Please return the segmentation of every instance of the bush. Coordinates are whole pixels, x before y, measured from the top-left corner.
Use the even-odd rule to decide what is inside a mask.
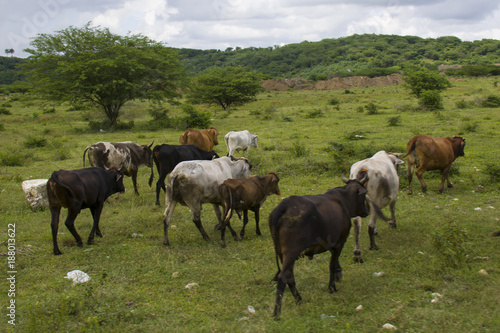
[[[297,142],[293,144],[293,145],[289,150],[294,157],[304,157],[309,155],[309,151],[307,149],[304,144],[298,143]]]
[[[23,144],[24,147],[29,148],[38,148],[45,147],[47,144],[47,139],[38,137],[28,137],[24,143]]]
[[[12,114],[11,111],[4,107],[0,107],[0,114],[6,115],[10,115]]]
[[[482,107],[486,107],[495,108],[500,107],[500,96],[490,95],[488,96],[487,96],[485,100],[482,101],[481,105]]]
[[[365,107],[364,107],[366,110],[368,115],[371,115],[378,114],[378,111],[379,107],[375,104],[372,102],[368,103],[370,104],[365,105]]]
[[[339,105],[340,103],[340,102],[337,98],[333,97],[335,98],[331,98],[329,102],[330,105]]]
[[[312,110],[306,114],[305,118],[318,118],[324,116],[324,112],[320,110]]]
[[[438,90],[422,90],[420,93],[419,101],[419,105],[422,107],[430,109],[444,109],[443,103],[442,102],[442,98]]]
[[[0,165],[5,166],[10,166],[8,167],[15,166],[23,166],[26,158],[20,153],[15,151],[11,151],[7,153],[4,153],[0,152]]]
[[[500,166],[492,163],[489,163],[485,165],[483,169],[484,171],[489,177],[490,182],[495,183],[499,183],[500,181]]]
[[[168,116],[169,109],[156,108],[155,109],[151,109],[150,108],[149,113],[153,118],[153,119],[149,121],[146,127],[150,130],[158,130],[166,128],[170,128],[173,127],[173,122],[171,118]]]
[[[210,127],[211,121],[211,116],[209,112],[205,111],[201,111],[197,109],[191,104],[183,104],[181,107],[182,111],[187,115],[180,119],[180,125],[182,129],[195,128],[206,128]]]
[[[468,231],[459,226],[456,222],[450,221],[446,225],[439,227],[433,236],[433,242],[432,244],[444,269],[453,268],[458,268],[467,262],[467,257],[469,254],[470,249]]]
[[[387,124],[388,122],[388,126],[396,126],[400,125],[401,121],[401,117],[400,116],[397,116],[389,118]]]

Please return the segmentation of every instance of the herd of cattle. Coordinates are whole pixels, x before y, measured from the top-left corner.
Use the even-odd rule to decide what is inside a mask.
[[[251,175],[252,164],[246,157],[234,158],[233,153],[238,150],[247,152],[250,147],[257,147],[257,136],[248,131],[230,132],[224,136],[228,151],[227,156],[219,157],[213,149],[218,143],[218,132],[214,127],[200,131],[189,129],[180,136],[178,145],[160,144],[151,149],[154,142],[148,145],[126,142],[115,143],[101,142],[87,146],[83,155],[84,169],[55,171],[47,182],[48,199],[52,218],[53,251],[55,255],[61,254],[57,244],[57,237],[60,211],[63,206],[69,210],[65,224],[76,240],[78,246],[83,246],[82,240],[74,227],[74,221],[82,209],[90,208],[93,218],[93,226],[88,239],[88,244],[93,244],[95,235],[102,236],[99,227],[99,219],[106,199],[115,193],[124,193],[123,175],[131,177],[137,195],[137,173],[140,166],[151,167],[150,187],[154,178],[153,163],[160,175],[156,185],[156,205],[162,188],[165,193],[165,210],[163,215],[164,233],[164,244],[169,245],[168,230],[177,202],[191,209],[193,221],[205,240],[209,238],[202,225],[200,215],[202,204],[212,203],[219,223],[217,227],[221,232],[221,246],[225,247],[225,228],[229,229],[236,241],[244,236],[249,210],[255,213],[256,233],[260,235],[259,222],[259,211],[268,196],[274,194],[280,195],[279,176],[272,172],[262,177]],[[448,137],[440,138],[418,135],[408,142],[406,155],[379,151],[370,158],[354,163],[351,168],[349,180],[342,175],[345,186],[334,188],[323,194],[298,196],[293,195],[282,200],[269,216],[269,226],[274,245],[278,270],[274,279],[278,282],[274,315],[279,316],[283,294],[287,284],[297,302],[302,299],[296,288],[293,270],[295,261],[302,256],[312,257],[328,250],[331,254],[329,291],[336,291],[335,282],[341,280],[342,270],[338,260],[351,228],[351,217],[354,221],[355,239],[354,261],[362,262],[359,238],[362,218],[370,215],[368,230],[370,241],[370,249],[378,249],[374,239],[377,232],[376,221],[378,217],[390,222],[391,227],[396,227],[395,208],[399,186],[397,167],[407,157],[409,186],[410,193],[414,167],[424,193],[427,188],[422,176],[426,170],[442,170],[442,178],[439,191],[443,192],[445,179],[451,188],[448,176],[452,162],[459,156],[464,156],[465,139],[461,137]],[[238,236],[231,226],[230,221],[233,212],[243,216],[243,228]],[[380,210],[389,205],[391,217],[387,219]],[[85,168],[85,157],[86,153],[92,167]]]

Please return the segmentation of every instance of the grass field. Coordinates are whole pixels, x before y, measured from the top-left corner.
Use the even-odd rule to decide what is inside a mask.
[[[255,235],[252,213],[244,241],[238,242],[226,236],[227,248],[219,247],[219,232],[212,230],[217,221],[210,205],[203,206],[202,221],[212,240],[205,242],[192,222],[189,210],[177,205],[169,235],[171,247],[162,246],[163,228],[161,222],[164,206],[155,207],[155,189],[147,186],[149,173],[146,167],[139,171],[139,196],[134,195],[131,178],[123,180],[128,191],[117,200],[111,197],[101,216],[102,238],[96,238],[95,245],[79,248],[61,220],[59,242],[63,256],[53,256],[49,210],[30,210],[21,188],[22,180],[50,177],[53,170],[82,168],[82,153],[87,145],[100,141],[136,141],[141,144],[177,144],[182,130],[167,129],[155,131],[144,130],[149,120],[148,103],[134,102],[124,108],[123,122],[134,121],[135,126],[128,131],[92,132],[88,129],[88,120],[101,120],[99,112],[88,110],[71,111],[68,105],[56,106],[21,95],[0,95],[0,107],[11,112],[0,116],[0,166],[1,254],[8,252],[9,225],[15,224],[15,295],[10,295],[7,255],[1,266],[0,296],[2,311],[0,329],[19,332],[328,332],[379,332],[387,322],[404,332],[500,332],[500,238],[488,236],[500,228],[500,108],[478,108],[476,102],[491,94],[500,95],[495,77],[486,79],[469,79],[453,82],[453,87],[442,93],[445,109],[438,111],[420,111],[415,100],[400,86],[372,87],[333,91],[290,91],[261,93],[256,101],[227,112],[218,111],[212,123],[220,132],[219,156],[227,153],[222,137],[229,131],[246,129],[259,135],[259,148],[250,150],[248,157],[254,165],[254,174],[264,175],[271,171],[279,174],[282,197],[270,196],[261,211],[263,236]],[[287,288],[284,297],[281,320],[275,321],[272,316],[275,298],[275,284],[270,282],[277,270],[266,217],[282,198],[292,195],[317,194],[343,184],[339,175],[348,173],[350,165],[381,150],[404,153],[408,139],[417,134],[440,136],[462,135],[466,138],[465,158],[455,160],[450,177],[455,186],[439,195],[440,173],[424,173],[429,189],[425,195],[414,177],[414,195],[407,194],[406,165],[400,168],[400,191],[396,209],[398,229],[390,229],[385,222],[378,220],[378,251],[369,251],[368,227],[363,223],[361,242],[364,264],[355,264],[353,260],[353,230],[340,258],[344,274],[337,293],[328,293],[328,253],[297,261],[295,268],[298,289],[305,300],[297,306]],[[85,209],[76,220],[76,228],[85,241],[91,228],[91,213]],[[91,281],[75,286],[63,276],[75,268],[89,273]],[[9,303],[15,299],[15,326],[8,323]],[[239,231],[242,223],[234,216],[232,225]],[[168,115],[176,116],[180,111],[173,107]],[[191,283],[197,283],[191,290],[184,287]],[[254,306],[255,314],[248,312],[248,306]]]

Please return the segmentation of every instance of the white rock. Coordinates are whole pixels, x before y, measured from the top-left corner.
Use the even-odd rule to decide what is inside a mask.
[[[382,327],[382,328],[392,330],[397,330],[397,328],[393,325],[389,323],[385,323]]]
[[[384,272],[375,272],[373,275],[376,277],[380,277],[384,275]]]
[[[479,272],[480,274],[485,275],[489,275],[487,271],[485,269],[481,269]]]
[[[356,311],[360,311],[363,310],[363,306],[361,305],[360,305],[356,307]]]
[[[197,288],[199,285],[196,283],[190,283],[186,285],[185,288],[190,290],[194,288]]]
[[[483,210],[479,207],[475,207],[477,208],[474,208],[474,210],[479,211]]]
[[[256,312],[253,306],[249,305],[248,308],[249,313],[253,314],[257,313]]]
[[[48,179],[35,179],[31,180],[27,180],[22,182],[22,188],[24,192],[26,199],[30,205],[33,211],[34,210],[39,207],[48,207],[48,201],[47,188],[46,186]]]
[[[90,280],[91,279],[89,275],[86,273],[80,270],[75,270],[68,272],[66,276],[63,278],[70,279],[73,281],[73,284],[79,284],[84,283]]]
[[[178,272],[173,272],[172,275],[173,278],[177,278],[178,277],[180,273]]]

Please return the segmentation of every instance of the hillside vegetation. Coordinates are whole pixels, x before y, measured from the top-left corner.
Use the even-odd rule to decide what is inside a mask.
[[[281,79],[298,77],[315,80],[322,80],[334,77],[355,76],[366,76],[373,77],[399,73],[407,66],[420,65],[435,68],[442,64],[453,64],[482,66],[479,75],[486,75],[495,69],[488,67],[500,61],[500,41],[489,39],[478,40],[470,42],[451,36],[436,38],[423,38],[415,36],[405,36],[365,34],[338,38],[326,39],[316,42],[305,41],[282,46],[256,47],[243,48],[237,47],[223,50],[177,49],[185,67],[191,75],[196,75],[213,66],[231,66],[242,65],[262,73],[267,78]],[[15,76],[14,66],[26,60],[13,57],[0,57],[0,85],[11,84]],[[471,75],[469,71],[460,75]]]
[[[248,157],[253,165],[252,173],[262,176],[272,171],[278,173],[282,195],[269,197],[260,213],[262,236],[256,236],[252,213],[244,240],[238,242],[226,236],[227,248],[219,246],[220,232],[212,230],[217,221],[211,205],[203,205],[202,222],[212,240],[204,242],[187,208],[177,204],[169,234],[171,247],[164,247],[162,219],[164,204],[155,206],[155,187],[148,187],[149,169],[140,168],[138,181],[140,196],[134,194],[130,177],[123,180],[127,190],[117,201],[112,195],[104,207],[100,227],[104,237],[95,239],[95,245],[79,248],[64,224],[65,208],[61,215],[59,240],[62,256],[53,256],[49,210],[31,211],[20,185],[26,179],[48,179],[54,170],[82,168],[82,153],[87,145],[101,141],[133,141],[142,144],[177,144],[182,130],[149,126],[155,118],[148,111],[152,105],[136,100],[124,106],[123,120],[131,125],[125,130],[105,132],[89,128],[89,123],[101,121],[104,116],[97,110],[49,104],[28,94],[0,94],[0,213],[1,217],[0,253],[7,253],[7,231],[15,223],[16,269],[15,299],[17,332],[382,332],[384,323],[390,323],[403,332],[500,332],[500,237],[490,237],[491,232],[500,231],[500,170],[497,157],[500,153],[500,117],[498,97],[498,77],[456,79],[451,87],[442,93],[444,110],[427,111],[417,107],[417,100],[399,85],[352,88],[348,90],[294,90],[263,92],[252,102],[228,111],[219,111],[210,124],[220,131],[220,144],[215,148],[219,155],[227,154],[222,137],[229,131],[246,129],[258,135],[258,148],[251,148]],[[353,260],[354,239],[352,230],[340,259],[344,277],[335,294],[328,293],[329,253],[301,259],[295,265],[296,285],[304,300],[298,306],[287,288],[284,295],[281,321],[272,318],[277,286],[270,281],[278,269],[266,218],[283,198],[293,195],[317,194],[343,184],[340,174],[348,174],[351,163],[368,157],[380,150],[404,153],[408,139],[417,134],[440,136],[460,135],[466,138],[465,156],[454,161],[449,179],[456,185],[439,195],[440,173],[425,172],[428,191],[425,195],[414,177],[413,195],[407,194],[406,164],[399,167],[400,189],[396,209],[397,229],[391,229],[384,221],[378,221],[378,251],[370,251],[366,218],[362,225],[361,248],[365,264],[355,264]],[[85,240],[93,225],[90,210],[83,210],[76,220],[76,229]],[[92,277],[89,282],[75,286],[63,276],[77,268]],[[13,331],[5,316],[10,282],[3,277],[0,287],[4,292],[2,331]],[[170,106],[168,116],[182,116],[182,106]],[[239,231],[242,224],[235,215],[231,224]]]

